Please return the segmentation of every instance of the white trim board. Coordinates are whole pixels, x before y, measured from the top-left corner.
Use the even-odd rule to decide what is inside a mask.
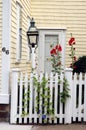
[[[0,94],[0,104],[9,104],[9,94]]]
[[[8,103],[8,99],[7,97],[7,100],[5,100],[7,96],[8,97],[9,93],[9,78],[10,66],[10,43],[11,29],[11,0],[3,0],[2,2],[3,6],[2,11],[2,49],[4,46],[5,50],[5,51],[2,51],[2,75],[1,90],[0,97],[2,101],[2,103]],[[7,51],[9,51],[9,54],[6,54],[6,50]]]

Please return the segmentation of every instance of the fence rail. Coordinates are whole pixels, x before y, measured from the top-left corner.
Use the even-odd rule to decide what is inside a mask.
[[[67,87],[70,89],[69,94],[71,97],[67,99],[67,100],[65,104],[61,102],[61,97],[60,93],[63,92],[63,80],[64,74],[62,73],[59,77],[58,74],[54,75],[52,73],[49,75],[46,73],[45,75],[41,73],[40,75],[36,74],[31,74],[29,79],[28,75],[19,74],[18,70],[13,70],[12,73],[12,82],[11,101],[11,109],[10,122],[17,124],[15,123],[34,124],[41,124],[45,123],[52,124],[65,123],[70,123],[78,121],[86,121],[86,74],[83,75],[81,72],[80,75],[74,74],[73,76],[72,74],[72,70],[70,69],[66,69],[65,74],[66,77],[68,81],[69,86]],[[44,81],[43,78],[43,77],[45,77]],[[35,80],[34,82],[34,78],[35,76]],[[61,81],[61,82],[58,81],[62,80]]]

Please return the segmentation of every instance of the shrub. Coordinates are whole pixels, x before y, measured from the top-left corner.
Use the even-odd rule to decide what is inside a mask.
[[[86,56],[81,56],[83,57],[79,57],[79,58],[74,64],[73,73],[77,72],[75,73],[81,73],[79,72],[85,73],[86,71]]]

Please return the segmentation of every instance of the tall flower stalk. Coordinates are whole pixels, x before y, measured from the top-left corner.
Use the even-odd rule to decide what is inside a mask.
[[[52,49],[51,49],[50,53],[51,57],[52,71],[52,72],[59,73],[60,74],[62,69],[61,58],[61,56],[62,48],[60,44],[58,44],[54,47],[51,46]]]
[[[58,44],[54,47],[51,46],[52,48],[50,52],[51,56],[52,72],[53,70],[54,73],[58,73],[59,77],[58,75],[58,80],[60,81],[58,81],[60,85],[62,82],[63,86],[63,90],[60,94],[60,96],[61,102],[65,104],[68,97],[69,98],[70,97],[69,92],[70,89],[68,87],[69,85],[67,80],[65,76],[65,75],[64,73],[63,82],[60,78],[60,75],[63,69],[62,67],[61,58],[62,48],[60,44]]]
[[[68,42],[69,46],[71,47],[70,52],[72,52],[68,55],[70,56],[72,61],[71,62],[70,67],[74,69],[75,68],[74,64],[76,61],[75,51],[75,47],[74,46],[76,42],[75,43],[75,39],[76,38],[72,37],[72,33],[71,36],[71,37],[69,41]]]

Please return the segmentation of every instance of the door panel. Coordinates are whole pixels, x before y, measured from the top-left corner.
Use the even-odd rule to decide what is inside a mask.
[[[52,71],[52,67],[50,59],[51,57],[50,53],[51,47],[51,46],[55,46],[58,42],[59,44],[59,36],[57,35],[46,35],[45,38],[45,54],[44,67],[44,72],[46,72],[50,73]]]

